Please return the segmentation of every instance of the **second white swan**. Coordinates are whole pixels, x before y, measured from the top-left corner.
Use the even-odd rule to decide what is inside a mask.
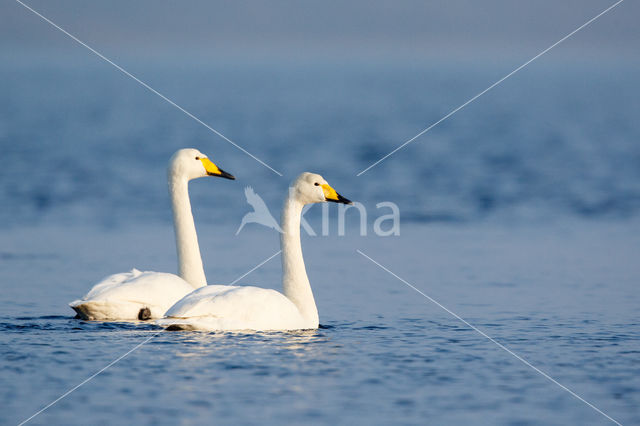
[[[304,264],[300,238],[300,222],[302,210],[306,204],[330,201],[339,203],[352,204],[349,200],[340,195],[318,174],[302,173],[289,188],[289,194],[284,204],[281,221],[282,227],[281,242],[283,274],[282,282],[283,293],[270,289],[247,286],[210,285],[196,290],[179,301],[167,311],[164,319],[157,321],[158,324],[174,329],[213,331],[218,330],[281,330],[314,329],[319,326],[319,316]]]
[[[108,276],[92,288],[83,298],[69,303],[70,307],[76,311],[78,318],[92,320],[145,320],[155,318],[161,318],[168,308],[190,292],[207,284],[199,248],[188,192],[188,181],[196,178],[208,176],[216,176],[232,179],[236,177],[218,168],[206,155],[195,149],[188,148],[177,151],[170,160],[168,171],[168,182],[172,205],[179,269],[179,276],[168,273],[132,271]]]

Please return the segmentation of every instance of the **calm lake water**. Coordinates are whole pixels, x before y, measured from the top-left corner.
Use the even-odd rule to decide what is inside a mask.
[[[522,72],[360,178],[355,174],[511,70],[510,65],[468,68],[446,64],[372,65],[181,65],[128,63],[129,69],[284,174],[281,178],[104,64],[89,61],[69,64],[27,61],[0,63],[0,290],[0,424],[17,424],[141,343],[149,341],[32,420],[29,424],[252,424],[354,424],[608,424],[608,420],[355,251],[360,250],[623,424],[640,424],[640,293],[638,289],[640,240],[640,90],[637,66],[549,63]],[[165,332],[151,324],[104,323],[77,321],[67,304],[108,274],[133,268],[175,272],[175,253],[164,171],[171,152],[188,145],[201,149],[239,180],[202,179],[191,184],[191,196],[209,283],[229,283],[279,250],[276,232],[251,224],[235,237],[242,215],[249,211],[242,189],[250,184],[276,215],[289,181],[302,170],[321,172],[342,194],[368,207],[368,236],[358,235],[357,215],[348,212],[346,236],[337,236],[336,207],[330,207],[330,235],[302,238],[307,266],[323,325],[316,331],[284,333],[211,333]],[[401,212],[401,236],[377,237],[371,229],[381,201],[395,201]],[[277,257],[241,281],[279,289],[280,265]],[[320,208],[314,207],[307,216],[318,233]]]

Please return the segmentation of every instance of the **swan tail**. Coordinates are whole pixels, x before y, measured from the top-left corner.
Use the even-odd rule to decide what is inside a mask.
[[[91,302],[85,302],[79,300],[69,303],[69,305],[76,313],[75,319],[90,320],[98,320],[104,317],[105,312],[103,304],[98,304]]]
[[[71,303],[70,302],[70,307],[76,312],[76,316],[73,318],[75,319],[90,320],[92,319],[88,311],[85,307],[85,306],[80,304],[76,305],[73,304],[80,301],[75,301]]]
[[[97,301],[75,300],[68,305],[77,313],[75,318],[85,320],[148,320],[154,318],[154,316],[150,308],[134,302],[114,303],[107,301]],[[156,319],[158,317],[156,312]]]

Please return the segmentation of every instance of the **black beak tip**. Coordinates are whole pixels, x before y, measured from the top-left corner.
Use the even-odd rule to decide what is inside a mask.
[[[209,174],[212,176],[222,177],[228,179],[233,180],[237,179],[231,174],[226,172],[221,169],[219,169],[220,174]]]
[[[352,201],[344,197],[339,194],[338,195],[338,202],[341,203],[349,205],[352,205],[353,203]]]

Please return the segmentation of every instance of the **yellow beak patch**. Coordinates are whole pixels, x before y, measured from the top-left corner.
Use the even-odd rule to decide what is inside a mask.
[[[217,165],[215,165],[212,161],[207,158],[202,157],[204,158],[199,158],[208,174],[219,175],[221,174],[219,169]]]
[[[350,200],[342,196],[335,191],[330,185],[326,184],[322,184],[321,187],[322,187],[326,202],[327,201],[331,201],[339,203],[348,204],[354,204]]]
[[[325,197],[326,200],[331,201],[338,201],[338,195],[337,193],[330,185],[326,184],[322,184],[321,186],[323,190]]]
[[[234,176],[222,170],[215,164],[209,159],[204,157],[200,159],[208,175],[213,176],[217,176],[233,180],[236,178]]]

